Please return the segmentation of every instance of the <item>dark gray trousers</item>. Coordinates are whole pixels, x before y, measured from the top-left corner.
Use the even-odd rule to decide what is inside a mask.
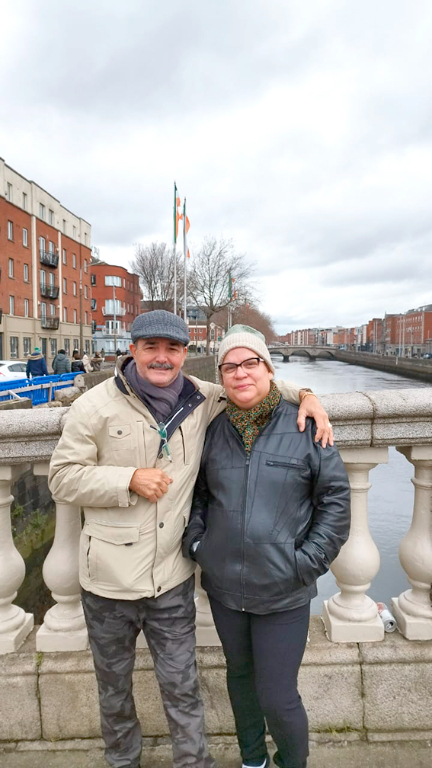
[[[139,768],[142,745],[142,737],[132,692],[132,675],[134,666],[136,639],[142,628],[154,661],[154,666],[171,735],[175,768],[190,766],[198,768],[213,768],[214,763],[209,755],[205,735],[203,706],[199,690],[195,652],[195,623],[194,576],[157,598],[145,598],[131,601],[104,598],[83,590],[82,599],[99,690],[102,734],[106,745],[105,756],[108,764],[113,768]]]

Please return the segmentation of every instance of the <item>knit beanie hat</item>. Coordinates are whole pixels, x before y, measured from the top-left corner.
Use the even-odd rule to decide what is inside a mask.
[[[257,330],[249,326],[241,324],[236,324],[227,332],[219,347],[218,358],[218,365],[222,364],[227,353],[231,350],[240,347],[244,347],[253,351],[258,356],[264,360],[274,375],[275,370],[271,360],[270,354],[265,342],[265,338],[263,334]]]
[[[137,316],[133,322],[131,329],[131,337],[134,345],[139,338],[162,338],[171,339],[187,346],[190,340],[188,327],[182,318],[170,312],[163,310],[155,310]]]

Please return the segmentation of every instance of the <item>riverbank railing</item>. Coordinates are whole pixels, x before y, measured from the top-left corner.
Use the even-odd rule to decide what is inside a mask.
[[[368,522],[368,492],[371,487],[369,471],[388,460],[388,448],[394,446],[413,466],[414,501],[411,526],[399,546],[400,561],[411,587],[392,599],[392,606],[400,631],[409,640],[432,640],[432,611],[430,594],[432,578],[432,387],[410,390],[387,390],[326,395],[321,399],[331,418],[336,438],[350,481],[352,493],[352,520],[350,536],[331,568],[335,576],[339,591],[324,603],[322,616],[328,636],[333,642],[362,642],[383,640],[384,630],[375,602],[366,594],[380,567],[380,555],[370,533]],[[31,464],[35,475],[47,475],[49,460],[61,433],[68,408],[0,412],[0,654],[17,651],[33,627],[33,618],[14,602],[25,575],[25,565],[13,542],[11,518],[12,486],[15,479]],[[56,502],[56,529],[53,545],[44,563],[43,576],[56,604],[47,611],[37,634],[37,650],[42,651],[65,651],[86,649],[88,644],[81,603],[78,576],[78,554],[81,525],[80,510],[77,506]],[[202,645],[218,645],[207,598],[197,580],[197,644]]]

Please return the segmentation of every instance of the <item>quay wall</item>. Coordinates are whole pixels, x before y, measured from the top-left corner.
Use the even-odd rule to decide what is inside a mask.
[[[426,360],[411,358],[400,358],[392,356],[381,356],[376,354],[365,352],[354,352],[339,350],[332,350],[336,360],[351,364],[358,365],[374,369],[379,370],[432,382],[432,360]]]

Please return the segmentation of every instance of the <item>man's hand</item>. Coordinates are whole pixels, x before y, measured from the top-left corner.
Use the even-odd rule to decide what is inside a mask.
[[[315,440],[317,442],[321,441],[322,447],[325,448],[328,443],[331,447],[334,442],[333,430],[327,414],[317,397],[311,395],[304,398],[299,408],[297,422],[299,430],[304,432],[306,417],[312,417],[316,423],[317,429]]]
[[[158,499],[162,497],[168,490],[169,485],[174,481],[164,471],[152,468],[136,469],[129,484],[129,489],[146,498],[151,502],[156,503]]]

